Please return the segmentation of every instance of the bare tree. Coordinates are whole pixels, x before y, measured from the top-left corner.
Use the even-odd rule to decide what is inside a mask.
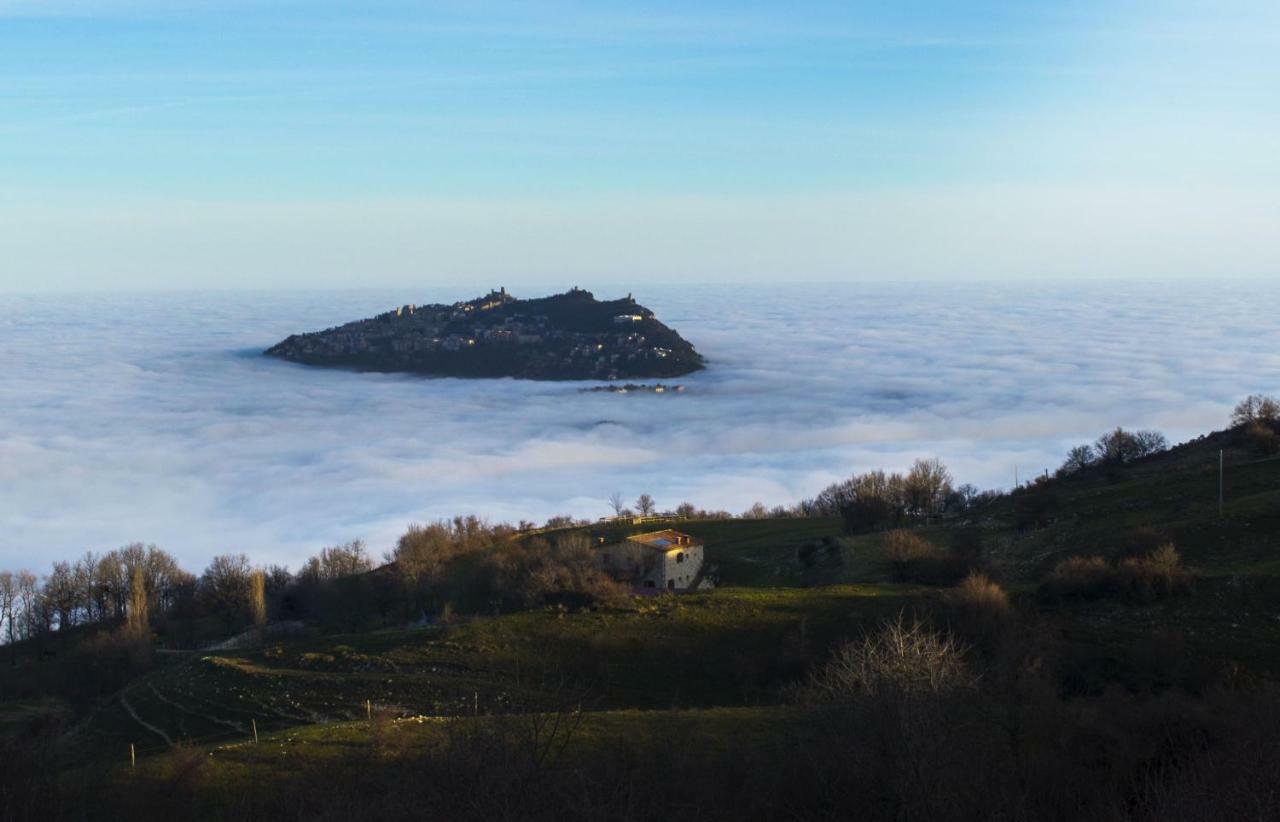
[[[312,582],[332,580],[362,574],[372,570],[373,562],[361,540],[355,540],[342,545],[326,547],[316,556],[309,558],[298,574],[299,578]]]
[[[248,611],[250,566],[247,556],[242,553],[219,555],[212,560],[200,579],[199,588],[200,597],[211,611],[221,614],[229,631]]]
[[[610,496],[608,501],[613,511],[615,516],[621,516],[626,507],[621,492],[615,491]]]
[[[1113,431],[1108,433],[1099,438],[1094,447],[1097,462],[1107,465],[1126,464],[1135,460],[1167,450],[1168,446],[1167,439],[1157,431],[1145,431],[1130,432],[1118,427]]]
[[[636,499],[636,508],[642,516],[649,516],[653,514],[656,508],[656,505],[652,497],[648,493],[643,493]]]
[[[952,486],[952,478],[949,471],[939,458],[917,459],[905,478],[904,487],[906,495],[906,506],[912,513],[926,515],[934,514],[941,511]]]
[[[16,576],[16,612],[19,628],[19,636],[24,639],[29,638],[40,632],[40,618],[38,613],[39,597],[38,579],[35,574],[27,570],[20,570]]]
[[[111,551],[102,557],[95,567],[94,592],[95,607],[101,619],[116,618],[124,616],[127,583],[126,568],[118,551]]]
[[[7,641],[12,644],[16,640],[17,628],[15,617],[15,611],[17,600],[17,582],[13,573],[8,571],[0,571],[0,628],[3,628],[7,636]]]
[[[1069,451],[1065,461],[1059,470],[1059,474],[1063,476],[1076,473],[1093,465],[1097,458],[1096,452],[1092,446],[1087,444],[1074,447]]]
[[[135,564],[132,570],[130,584],[130,590],[126,621],[126,627],[129,633],[137,637],[145,637],[149,635],[149,626],[150,598],[147,588],[145,570],[141,564]]]
[[[52,571],[46,579],[43,588],[43,594],[47,604],[56,620],[59,631],[76,625],[79,608],[79,596],[72,567],[68,562],[55,562]]]
[[[78,605],[83,614],[84,621],[90,623],[95,622],[103,618],[103,614],[97,610],[95,594],[96,575],[99,558],[91,551],[87,551],[83,557],[76,561],[72,572]]]
[[[1231,419],[1232,428],[1255,423],[1274,425],[1280,421],[1280,401],[1270,396],[1259,394],[1255,394],[1247,397],[1238,404],[1233,411]]]
[[[259,643],[264,640],[267,620],[266,600],[265,596],[266,582],[265,575],[262,570],[255,570],[250,574],[249,596],[251,617],[258,634]]]

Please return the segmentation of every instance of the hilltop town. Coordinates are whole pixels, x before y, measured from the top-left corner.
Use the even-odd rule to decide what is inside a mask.
[[[546,380],[604,380],[677,377],[703,368],[703,361],[692,345],[631,297],[609,301],[596,300],[592,293],[575,287],[568,292],[543,298],[519,300],[502,288],[478,298],[449,305],[404,305],[375,317],[316,332],[292,335],[264,353],[301,364],[452,377],[511,377]]]

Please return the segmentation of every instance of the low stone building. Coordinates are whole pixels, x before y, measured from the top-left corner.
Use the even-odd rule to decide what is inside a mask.
[[[629,584],[638,591],[688,591],[700,583],[704,560],[704,545],[700,539],[669,529],[658,531],[630,536],[618,542],[599,546],[596,550],[596,560],[600,568],[616,580]]]

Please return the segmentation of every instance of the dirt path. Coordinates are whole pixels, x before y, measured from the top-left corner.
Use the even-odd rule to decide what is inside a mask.
[[[174,744],[172,740],[163,730],[141,718],[129,702],[125,693],[121,692],[119,699],[121,704],[129,715],[141,726],[159,736],[170,746]]]
[[[150,681],[147,686],[158,700],[186,714],[198,717],[210,722],[232,728],[238,732],[247,734],[248,730],[244,724],[231,720],[224,719],[193,710],[170,698],[159,691]]]

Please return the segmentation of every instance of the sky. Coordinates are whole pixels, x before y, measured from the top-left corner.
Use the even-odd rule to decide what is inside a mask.
[[[0,289],[13,291],[217,288],[393,288],[502,280],[507,285],[714,282],[1275,277],[1280,270],[1280,4],[1229,0],[1001,2],[618,2],[317,0],[0,0]]]

